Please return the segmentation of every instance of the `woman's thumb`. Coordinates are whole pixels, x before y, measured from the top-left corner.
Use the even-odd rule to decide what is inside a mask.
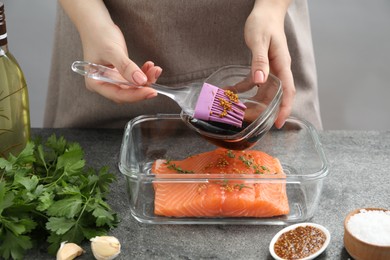
[[[269,62],[268,58],[267,51],[259,50],[252,50],[252,64],[251,68],[252,74],[252,79],[254,83],[259,84],[266,82],[269,72]]]

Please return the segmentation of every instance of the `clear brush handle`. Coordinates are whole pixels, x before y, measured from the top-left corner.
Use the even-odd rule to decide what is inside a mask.
[[[101,65],[85,61],[74,61],[71,67],[73,71],[79,74],[93,79],[110,83],[118,85],[125,85],[135,87],[141,87],[137,86],[123,78],[123,77],[117,70]],[[187,87],[175,89],[159,84],[152,83],[148,85],[159,93],[169,97],[174,100],[180,104],[188,94],[188,89]]]

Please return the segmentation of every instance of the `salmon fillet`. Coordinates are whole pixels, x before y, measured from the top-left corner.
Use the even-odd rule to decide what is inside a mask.
[[[210,180],[206,182],[192,183],[157,182],[153,184],[155,192],[154,213],[158,215],[173,217],[269,217],[288,214],[289,208],[286,190],[285,175],[279,160],[263,152],[254,150],[236,151],[219,148],[215,150],[195,155],[179,161],[174,161],[159,159],[154,162],[151,172],[162,178],[167,174],[183,174],[182,178],[195,178],[201,174],[226,174],[226,180]],[[229,179],[230,174],[245,174],[240,180]],[[269,179],[276,178],[275,182],[260,180],[264,178]],[[257,179],[245,181],[245,177]]]

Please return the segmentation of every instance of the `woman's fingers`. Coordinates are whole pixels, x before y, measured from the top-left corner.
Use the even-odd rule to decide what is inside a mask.
[[[292,108],[295,96],[295,91],[296,93],[293,77],[290,69],[279,72],[277,75],[281,80],[282,81],[283,93],[282,100],[278,116],[275,122],[275,126],[280,129],[284,124],[286,120],[290,115],[292,111]]]
[[[99,94],[106,98],[107,98],[117,103],[131,103],[150,98],[157,96],[157,92],[153,88],[145,87],[138,87],[122,88],[118,85],[113,84],[105,82],[97,81],[93,79],[86,79],[86,84],[90,90]]]

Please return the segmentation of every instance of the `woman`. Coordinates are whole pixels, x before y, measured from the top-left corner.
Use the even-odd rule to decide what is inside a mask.
[[[203,80],[220,67],[233,64],[250,65],[252,81],[256,83],[263,83],[271,72],[281,79],[283,84],[283,98],[279,115],[275,123],[276,127],[282,127],[287,117],[292,115],[309,120],[316,128],[322,128],[319,110],[316,76],[307,5],[306,0],[280,0],[276,1],[262,0],[179,1],[175,0],[147,1],[143,0],[122,0],[114,1],[92,0],[87,1],[69,0],[59,0],[61,5],[58,10],[57,27],[44,124],[45,127],[122,127],[133,117],[143,114],[170,113],[180,113],[180,108],[173,101],[157,93],[151,88],[134,88],[124,89],[118,86],[80,77],[69,70],[73,61],[82,59],[96,63],[114,67],[129,81],[141,87],[151,81],[174,86]]]

